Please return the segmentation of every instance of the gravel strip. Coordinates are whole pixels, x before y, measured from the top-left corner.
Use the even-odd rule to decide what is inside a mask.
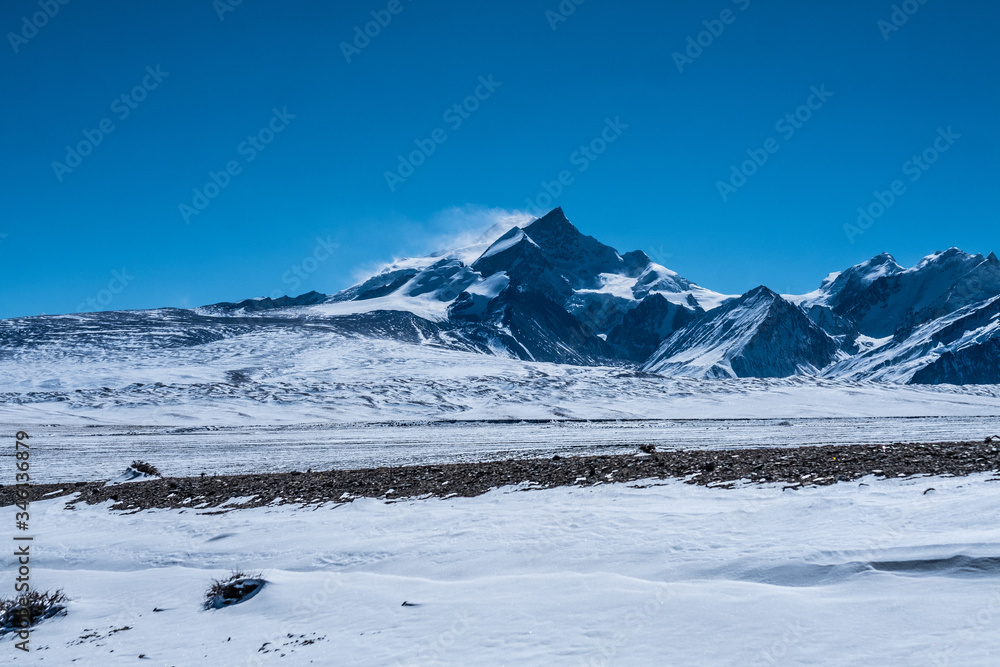
[[[626,482],[657,478],[680,478],[689,483],[730,489],[737,483],[783,483],[785,489],[855,480],[868,475],[890,478],[924,475],[960,476],[1000,470],[1000,438],[983,442],[810,447],[725,450],[680,450],[640,452],[634,455],[616,455],[501,461],[373,469],[156,479],[104,487],[104,481],[31,485],[31,500],[79,494],[70,504],[113,502],[113,510],[137,510],[163,508],[232,509],[278,504],[313,504],[350,501],[360,497],[392,499],[419,497],[477,496],[495,488],[524,483],[534,488]],[[14,486],[0,487],[0,507],[15,503]]]

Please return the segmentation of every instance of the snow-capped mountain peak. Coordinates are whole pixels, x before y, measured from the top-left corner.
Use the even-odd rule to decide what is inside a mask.
[[[295,297],[249,299],[188,310],[174,309],[18,319],[0,323],[0,351],[15,357],[21,350],[47,346],[54,349],[72,339],[97,347],[104,340],[133,347],[199,346],[238,336],[284,336],[288,331],[318,329],[351,337],[390,338],[398,342],[540,362],[626,366],[655,373],[700,377],[782,377],[800,375],[916,383],[1000,382],[1000,261],[995,254],[975,255],[953,248],[927,256],[911,268],[903,268],[888,252],[827,276],[814,293],[782,296],[762,284],[740,296],[727,296],[702,287],[637,251],[622,253],[579,231],[559,208],[531,222],[511,215],[484,235],[466,237],[456,248],[421,257],[397,260],[363,281],[330,297],[315,291]],[[103,335],[104,331],[129,331],[126,338]]]
[[[536,243],[520,228],[514,227],[490,245],[479,257],[476,261],[482,260],[503,252],[520,243],[526,243],[538,248],[538,244]]]
[[[721,377],[783,377],[804,373],[814,374],[834,361],[838,349],[834,340],[813,323],[799,307],[787,301],[765,286],[759,286],[744,295],[713,310],[671,335],[644,365],[645,371],[702,378]]]
[[[881,253],[871,259],[853,266],[846,270],[829,274],[824,280],[818,290],[801,297],[790,297],[791,300],[806,308],[814,306],[826,306],[836,309],[839,303],[851,300],[877,280],[884,277],[898,274],[905,271],[889,253]]]
[[[710,291],[649,259],[641,250],[623,254],[578,230],[559,208],[526,224],[500,227],[460,251],[445,251],[432,257],[399,260],[371,278],[320,303],[322,295],[219,305],[215,312],[250,313],[301,308],[322,316],[404,311],[454,331],[448,335],[484,349],[529,359],[582,363],[639,363],[650,372],[701,377],[776,376],[807,374],[931,382],[936,378],[984,378],[964,366],[975,360],[989,377],[991,365],[983,361],[998,333],[971,314],[1000,294],[1000,261],[992,251],[986,258],[953,248],[926,256],[913,267],[905,268],[886,252],[841,271],[828,274],[817,290],[808,294],[781,296],[762,285],[737,298]],[[896,366],[901,372],[875,371]]]

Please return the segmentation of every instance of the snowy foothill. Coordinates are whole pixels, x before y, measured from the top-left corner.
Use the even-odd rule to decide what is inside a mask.
[[[136,346],[124,335],[112,350],[69,338],[0,361],[0,377],[5,378],[5,394],[0,394],[0,423],[80,425],[109,424],[148,425],[267,425],[336,422],[461,419],[677,419],[974,416],[1000,415],[1000,385],[911,385],[805,377],[777,379],[743,378],[704,380],[636,373],[628,368],[604,366],[591,367],[527,361],[449,349],[432,340],[416,343],[348,335],[309,324],[271,330],[256,330],[191,346]],[[185,335],[180,324],[159,336]]]
[[[907,385],[814,378],[697,380],[644,374],[618,367],[588,367],[524,361],[398,341],[345,335],[318,327],[256,332],[190,346],[131,349],[127,337],[113,353],[102,354],[89,344],[59,341],[59,355],[48,349],[23,351],[16,359],[0,359],[0,376],[8,380],[0,409],[0,424],[33,434],[39,481],[114,479],[135,457],[150,461],[168,475],[369,467],[494,458],[633,451],[641,443],[653,443],[661,449],[973,440],[1000,433],[1000,385],[947,386]],[[0,468],[0,485],[13,482],[13,468]]]
[[[780,485],[745,486],[730,490],[692,486],[677,480],[535,490],[509,486],[475,498],[419,499],[389,502],[372,499],[315,507],[271,506],[219,514],[189,509],[118,513],[103,505],[65,509],[66,497],[33,503],[34,552],[32,576],[38,586],[67,592],[67,615],[43,621],[31,634],[31,654],[3,649],[6,664],[106,665],[135,663],[140,655],[155,665],[225,664],[450,665],[742,665],[825,664],[996,665],[1000,655],[1000,535],[1000,494],[991,474],[965,478],[874,479],[784,492]],[[235,569],[260,572],[267,584],[252,598],[224,609],[204,609],[205,590]],[[0,521],[11,524],[15,507],[0,508]],[[12,556],[6,555],[3,569],[11,573]]]

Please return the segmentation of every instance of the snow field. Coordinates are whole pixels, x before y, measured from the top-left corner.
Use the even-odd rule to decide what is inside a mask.
[[[133,664],[142,653],[155,665],[225,664],[436,665],[737,665],[820,664],[993,665],[1000,655],[1000,528],[1000,486],[988,474],[968,478],[883,480],[790,491],[772,486],[719,490],[666,481],[543,490],[499,489],[480,497],[387,502],[361,499],[351,504],[304,508],[277,506],[219,514],[157,510],[124,515],[96,505],[64,510],[64,499],[33,503],[34,554],[32,575],[40,588],[64,588],[71,599],[68,616],[44,622],[32,635],[32,654],[1,648],[9,664]],[[262,571],[269,584],[253,599],[225,610],[202,611],[200,604],[210,581],[234,568]],[[1,509],[0,520],[11,526],[14,508]],[[11,573],[11,556],[4,555],[4,572]]]

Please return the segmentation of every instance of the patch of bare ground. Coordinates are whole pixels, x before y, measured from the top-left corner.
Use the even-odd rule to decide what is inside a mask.
[[[982,442],[898,443],[890,445],[789,447],[728,450],[679,450],[657,451],[648,445],[636,454],[496,461],[356,470],[336,470],[180,478],[155,478],[141,482],[105,487],[103,481],[31,485],[31,500],[78,494],[68,504],[112,502],[112,509],[123,511],[157,508],[192,508],[201,511],[218,511],[275,504],[315,504],[350,501],[362,497],[396,499],[419,497],[477,496],[495,488],[524,483],[534,488],[627,482],[655,478],[681,478],[687,483],[726,488],[742,483],[763,484],[780,483],[791,489],[851,481],[870,475],[888,478],[920,476],[960,476],[1000,470],[1000,439]],[[0,506],[15,504],[14,486],[0,487]]]

